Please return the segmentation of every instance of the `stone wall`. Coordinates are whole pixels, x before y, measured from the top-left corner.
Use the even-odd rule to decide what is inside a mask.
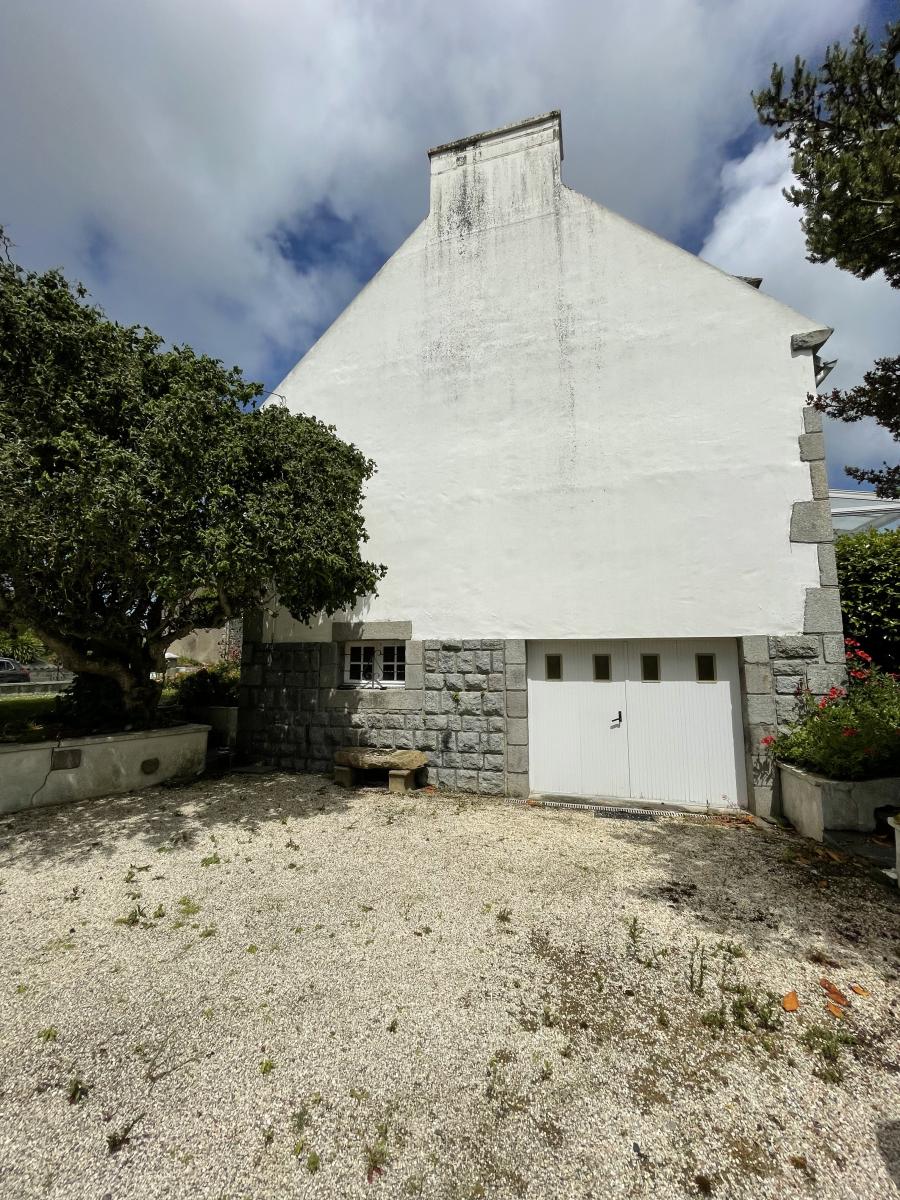
[[[245,755],[287,770],[324,772],[332,769],[334,750],[344,745],[422,750],[429,758],[429,781],[443,787],[489,794],[528,795],[526,653],[524,640],[445,640],[425,642],[406,640],[406,685],[403,689],[339,687],[343,648],[341,643],[262,643],[244,640],[238,745]]]
[[[798,439],[801,460],[809,464],[812,499],[794,503],[789,536],[794,544],[817,544],[820,587],[806,589],[803,632],[793,636],[745,637],[740,640],[744,730],[752,810],[767,817],[780,811],[777,776],[771,754],[761,744],[762,738],[784,731],[799,713],[802,693],[807,690],[819,698],[835,686],[846,686],[847,678],[833,531],[828,495],[822,415],[810,407],[803,411],[803,430]]]

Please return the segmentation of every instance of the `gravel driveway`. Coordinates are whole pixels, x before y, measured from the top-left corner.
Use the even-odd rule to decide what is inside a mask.
[[[107,1200],[162,1197],[485,1197],[870,1197],[900,1196],[900,909],[896,888],[798,839],[742,823],[675,817],[639,823],[427,793],[343,792],[317,776],[234,776],[0,820],[0,1029],[0,1197]],[[852,1001],[843,1019],[825,1011],[824,975]],[[784,1013],[781,996],[797,990],[800,1010]]]

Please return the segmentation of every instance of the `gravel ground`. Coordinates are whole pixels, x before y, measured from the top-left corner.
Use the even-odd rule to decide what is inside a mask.
[[[0,1029],[0,1196],[108,1200],[162,1197],[604,1197],[900,1197],[900,902],[887,882],[790,835],[739,822],[680,817],[634,822],[428,793],[343,792],[319,776],[236,776],[0,820]],[[842,1021],[824,1011],[823,973],[853,1001]],[[779,997],[796,988],[800,1010],[783,1013]]]

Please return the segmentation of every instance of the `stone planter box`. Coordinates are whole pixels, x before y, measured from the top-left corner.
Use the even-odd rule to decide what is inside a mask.
[[[896,867],[896,881],[899,888],[900,886],[900,817],[888,817],[888,824],[894,829],[895,843]]]
[[[196,710],[198,718],[210,726],[213,744],[232,748],[236,745],[238,724],[238,706],[211,706]]]
[[[779,763],[782,813],[803,836],[822,842],[824,830],[871,832],[876,829],[875,809],[900,805],[900,778],[886,778],[862,781],[837,781],[809,773],[791,765]]]
[[[32,743],[0,744],[0,814],[132,791],[157,784],[169,778],[199,774],[204,769],[209,725],[191,724],[171,728]]]

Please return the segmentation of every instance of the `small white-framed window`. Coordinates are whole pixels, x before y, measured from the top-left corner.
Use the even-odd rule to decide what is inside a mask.
[[[366,642],[348,644],[345,651],[344,680],[345,685],[357,687],[405,687],[405,643]]]

